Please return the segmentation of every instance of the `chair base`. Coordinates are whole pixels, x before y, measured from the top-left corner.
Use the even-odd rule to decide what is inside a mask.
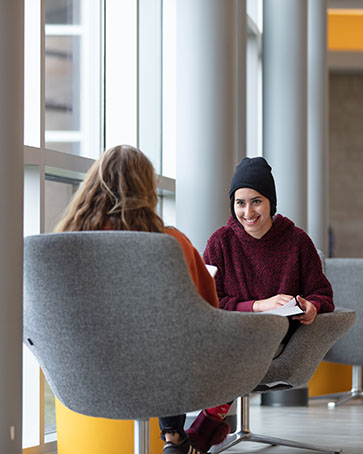
[[[214,454],[218,454],[234,446],[243,441],[249,441],[259,443],[263,443],[268,444],[274,446],[288,446],[291,448],[295,448],[310,449],[314,451],[327,452],[325,453],[337,454],[343,451],[340,449],[330,448],[323,446],[315,445],[308,443],[303,443],[295,441],[286,440],[282,438],[270,437],[262,435],[258,435],[251,432],[246,432],[241,430],[241,431],[235,433],[228,436],[224,442],[219,445],[213,446],[209,451]]]
[[[363,393],[362,391],[350,390],[352,391],[342,393],[338,393],[334,395],[329,396],[328,398],[335,398],[338,400],[328,402],[328,406],[329,408],[333,408],[349,401],[349,400],[356,399],[356,398],[363,399]]]
[[[288,446],[291,448],[295,448],[310,449],[314,451],[327,452],[327,453],[336,454],[343,452],[341,449],[330,448],[323,446],[315,445],[308,443],[303,443],[296,441],[286,440],[282,438],[270,437],[262,435],[258,435],[251,432],[246,432],[241,430],[238,432],[236,432],[228,436],[224,442],[219,445],[214,446],[209,450],[213,454],[218,454],[234,446],[243,441],[247,441],[259,443],[263,443],[268,444],[274,446]]]
[[[352,388],[350,391],[337,393],[314,396],[310,398],[310,400],[329,399],[337,399],[336,401],[332,401],[328,402],[328,407],[333,408],[343,404],[353,399],[358,398],[363,399],[363,391],[362,387],[363,379],[363,370],[362,366],[354,365],[352,371]]]
[[[342,452],[342,450],[335,448],[294,441],[267,436],[255,434],[250,431],[249,422],[249,414],[250,408],[248,395],[237,399],[238,414],[239,418],[238,424],[238,428],[236,432],[227,436],[226,440],[221,444],[213,446],[210,450],[211,453],[218,454],[244,441],[254,442],[268,444],[275,446],[283,446],[306,449],[333,454],[337,454]]]

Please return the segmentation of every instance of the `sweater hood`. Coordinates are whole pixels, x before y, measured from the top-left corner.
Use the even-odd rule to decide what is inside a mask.
[[[272,241],[276,239],[279,239],[290,231],[292,232],[295,226],[295,224],[290,219],[279,214],[276,214],[273,219],[272,226],[268,232],[261,238],[257,239],[248,234],[243,227],[241,223],[237,220],[230,216],[227,223],[227,227],[231,228],[243,241],[254,242],[259,242]]]

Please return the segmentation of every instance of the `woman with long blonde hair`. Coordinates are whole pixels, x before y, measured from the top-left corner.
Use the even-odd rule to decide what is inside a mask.
[[[156,232],[164,232],[164,226],[163,221],[155,212],[157,205],[156,181],[154,171],[151,163],[142,152],[135,148],[123,145],[114,147],[104,152],[89,170],[83,183],[72,199],[63,218],[56,227],[54,231],[102,230],[106,228],[114,230],[132,230]]]
[[[155,173],[152,165],[148,158],[138,149],[127,145],[113,147],[102,154],[89,170],[83,183],[74,195],[62,218],[55,228],[55,232],[94,230],[130,230],[165,233],[174,236],[181,245],[193,280],[201,296],[210,304],[217,307],[218,301],[214,280],[210,275],[202,259],[187,237],[175,228],[165,227],[163,222],[156,212],[158,199],[157,194]],[[163,450],[163,454],[189,454],[202,452],[192,447],[184,429],[185,415],[159,418],[162,437],[166,442]]]

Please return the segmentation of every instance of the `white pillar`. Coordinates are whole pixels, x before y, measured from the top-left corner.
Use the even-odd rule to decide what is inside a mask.
[[[246,49],[245,0],[177,0],[177,16],[176,89],[177,93],[176,110],[176,226],[187,235],[201,253],[204,249],[208,238],[215,230],[226,222],[230,213],[228,193],[231,176],[238,159],[245,155],[245,69]]]
[[[317,247],[327,254],[328,232],[327,220],[328,216],[327,164],[328,123],[327,119],[328,87],[327,62],[327,41],[326,37],[327,29],[326,21],[327,0],[309,0],[308,7],[308,232]]]
[[[23,0],[0,1],[0,172],[0,452],[5,454],[20,454],[22,449],[22,267],[23,245],[23,219],[22,215],[23,205],[23,72],[24,24],[23,20],[24,10]]]
[[[264,0],[263,49],[263,154],[272,166],[277,188],[277,211],[293,220],[300,228],[307,229],[307,13],[307,0]]]

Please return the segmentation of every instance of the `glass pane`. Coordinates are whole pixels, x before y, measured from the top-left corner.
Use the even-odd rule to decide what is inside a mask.
[[[46,24],[80,24],[80,0],[46,0]]]
[[[138,57],[139,69],[139,92],[138,115],[139,121],[138,142],[141,149],[148,157],[152,162],[157,173],[161,173],[161,139],[160,132],[162,127],[161,122],[162,115],[161,108],[161,65],[162,61],[161,54],[161,0],[139,0],[139,20],[138,35],[139,53]]]
[[[46,380],[44,380],[44,414],[45,422],[44,433],[46,442],[52,440],[47,440],[47,436],[56,432],[56,421],[55,408],[54,395],[51,390]]]
[[[59,36],[48,36],[46,39],[46,56],[45,63],[46,73],[45,96],[45,124],[46,130],[80,130],[80,84],[79,49],[80,42],[79,37]]]
[[[247,44],[247,106],[247,118],[246,116],[247,126],[246,130],[247,134],[247,156],[252,157],[262,155],[262,135],[261,124],[262,100],[259,95],[262,88],[261,83],[262,73],[261,75],[262,65],[259,49],[257,36],[252,35],[248,35]]]
[[[47,176],[45,183],[45,232],[48,233],[53,230],[60,217],[63,213],[71,198],[74,193],[79,186],[79,182],[65,181],[57,177]],[[45,380],[44,389],[44,401],[45,411],[44,428],[45,440],[46,442],[54,440],[54,434],[56,431],[56,426],[55,409],[54,396]]]
[[[263,1],[261,0],[247,0],[246,8],[248,16],[251,18],[260,31],[261,33],[262,31],[263,19],[262,20],[263,6]]]
[[[105,12],[105,21],[106,25],[105,32],[105,149],[120,144],[128,144],[137,146],[137,2],[133,0],[107,0]]]
[[[103,62],[101,50],[102,36],[102,20],[101,8],[102,0],[48,0],[46,4],[45,47],[45,143],[48,148],[54,148],[54,144],[67,143],[66,147],[61,146],[56,150],[93,158],[97,158],[103,149],[102,140],[102,82]],[[67,146],[71,142],[79,142],[79,147]]]
[[[62,181],[60,178],[56,180],[50,180],[48,175],[45,184],[45,232],[47,233],[52,232],[56,224],[63,213],[72,196],[79,186],[79,182],[74,182]]]
[[[162,146],[162,175],[172,178],[176,178],[176,54],[176,0],[171,0],[163,3],[163,53],[162,57],[163,67],[163,88],[163,94],[162,98],[163,108]]]
[[[41,129],[40,123],[41,117],[41,95],[40,72],[41,67],[40,63],[41,55],[40,33],[41,25],[41,9],[40,0],[29,0],[24,3],[24,144],[29,146],[40,147]]]

